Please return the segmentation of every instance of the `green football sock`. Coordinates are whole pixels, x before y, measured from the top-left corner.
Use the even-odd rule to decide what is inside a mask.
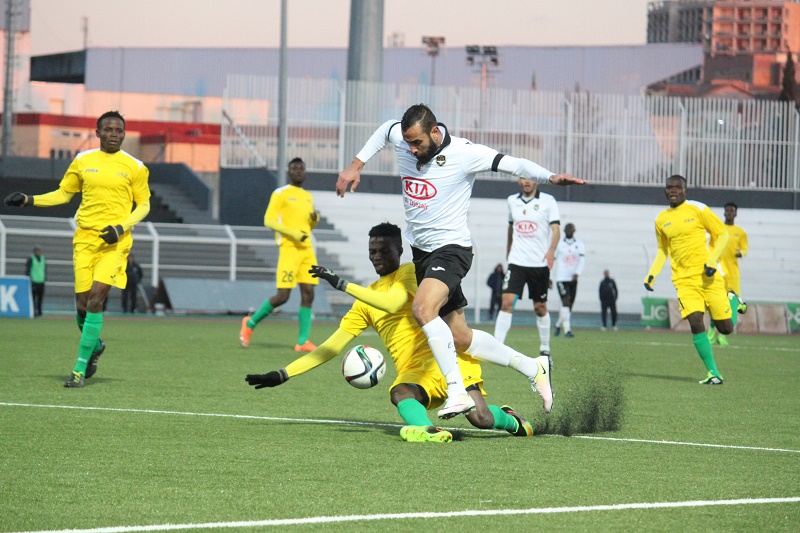
[[[434,426],[433,422],[430,419],[424,406],[418,401],[412,398],[408,398],[397,403],[397,408],[400,415],[406,425],[421,426]]]
[[[299,332],[297,344],[302,345],[309,339],[312,322],[312,308],[308,307],[299,307],[298,311],[299,325]]]
[[[80,331],[82,332],[83,328],[86,318],[86,312],[76,312],[76,321]],[[99,350],[102,346],[99,339],[98,339],[94,348],[93,351]]]
[[[700,332],[702,333],[693,334],[693,343],[699,355],[709,372],[717,377],[721,377],[715,362],[711,345],[705,332]]]
[[[80,340],[78,352],[78,359],[72,371],[85,374],[86,368],[92,353],[97,345],[100,332],[102,328],[103,317],[102,313],[95,313],[87,312]]]
[[[735,326],[738,320],[738,298],[735,297],[729,300],[732,312],[732,315],[731,320],[733,325]]]
[[[499,407],[492,405],[488,405],[489,410],[491,411],[494,417],[494,422],[493,429],[501,429],[509,431],[516,431],[518,428],[518,423],[516,419],[508,414]]]
[[[275,309],[269,300],[266,300],[247,322],[248,327],[252,329],[255,328],[258,323],[265,318]]]

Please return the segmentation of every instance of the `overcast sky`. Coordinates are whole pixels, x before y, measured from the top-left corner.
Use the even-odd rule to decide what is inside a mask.
[[[88,44],[97,47],[279,47],[280,21],[280,0],[31,0],[31,53],[36,55],[76,50],[83,48],[82,17],[88,17]],[[445,36],[446,46],[483,45],[628,45],[645,43],[647,0],[385,0],[384,35],[401,34],[406,47],[419,47],[423,35]],[[347,47],[349,27],[349,0],[288,0],[288,47]]]

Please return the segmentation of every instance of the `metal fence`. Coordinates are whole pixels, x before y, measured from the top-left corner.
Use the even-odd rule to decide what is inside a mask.
[[[425,102],[452,133],[493,147],[502,152],[534,160],[555,172],[568,172],[600,184],[662,186],[665,177],[676,172],[687,177],[692,187],[792,191],[800,190],[800,116],[789,103],[724,99],[691,99],[657,96],[602,95],[583,92],[564,93],[471,87],[442,87],[331,80],[290,79],[288,85],[288,156],[303,156],[309,171],[335,172],[345,167],[378,125],[388,119],[399,119],[410,104]],[[222,107],[227,117],[222,126],[221,166],[229,168],[277,167],[277,77],[228,76]],[[395,157],[388,149],[372,158],[365,170],[377,174],[397,174]],[[493,179],[489,173],[480,179]]]

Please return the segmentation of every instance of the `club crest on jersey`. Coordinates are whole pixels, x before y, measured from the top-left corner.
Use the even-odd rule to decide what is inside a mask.
[[[426,180],[410,177],[403,177],[402,179],[403,191],[405,195],[417,200],[427,200],[432,198],[436,195],[437,191],[436,187],[433,184]]]
[[[446,162],[446,157],[443,155],[441,154],[437,156],[435,160],[438,166],[443,166]]]
[[[531,237],[538,231],[538,226],[536,222],[527,220],[523,220],[516,223],[516,227],[517,233],[521,236],[526,237]]]

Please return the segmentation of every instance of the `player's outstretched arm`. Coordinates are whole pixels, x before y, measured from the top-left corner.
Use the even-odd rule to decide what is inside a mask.
[[[557,185],[583,185],[587,183],[587,181],[573,176],[569,174],[553,174],[549,179],[552,184]]]
[[[283,368],[262,374],[248,374],[245,378],[249,385],[253,386],[257,389],[279,386],[291,378],[308,371],[329,361],[342,351],[355,336],[339,328],[324,342],[313,351],[295,360]]]
[[[308,272],[312,274],[312,277],[316,277],[327,280],[335,289],[340,290],[350,295],[364,303],[388,313],[395,313],[404,305],[408,298],[408,293],[402,285],[394,283],[388,292],[378,291],[373,290],[348,281],[338,276],[332,270],[314,264]]]
[[[357,158],[354,158],[350,165],[345,169],[339,173],[336,185],[336,192],[339,197],[343,197],[349,186],[351,192],[355,192],[360,181],[360,173],[366,163]]]

